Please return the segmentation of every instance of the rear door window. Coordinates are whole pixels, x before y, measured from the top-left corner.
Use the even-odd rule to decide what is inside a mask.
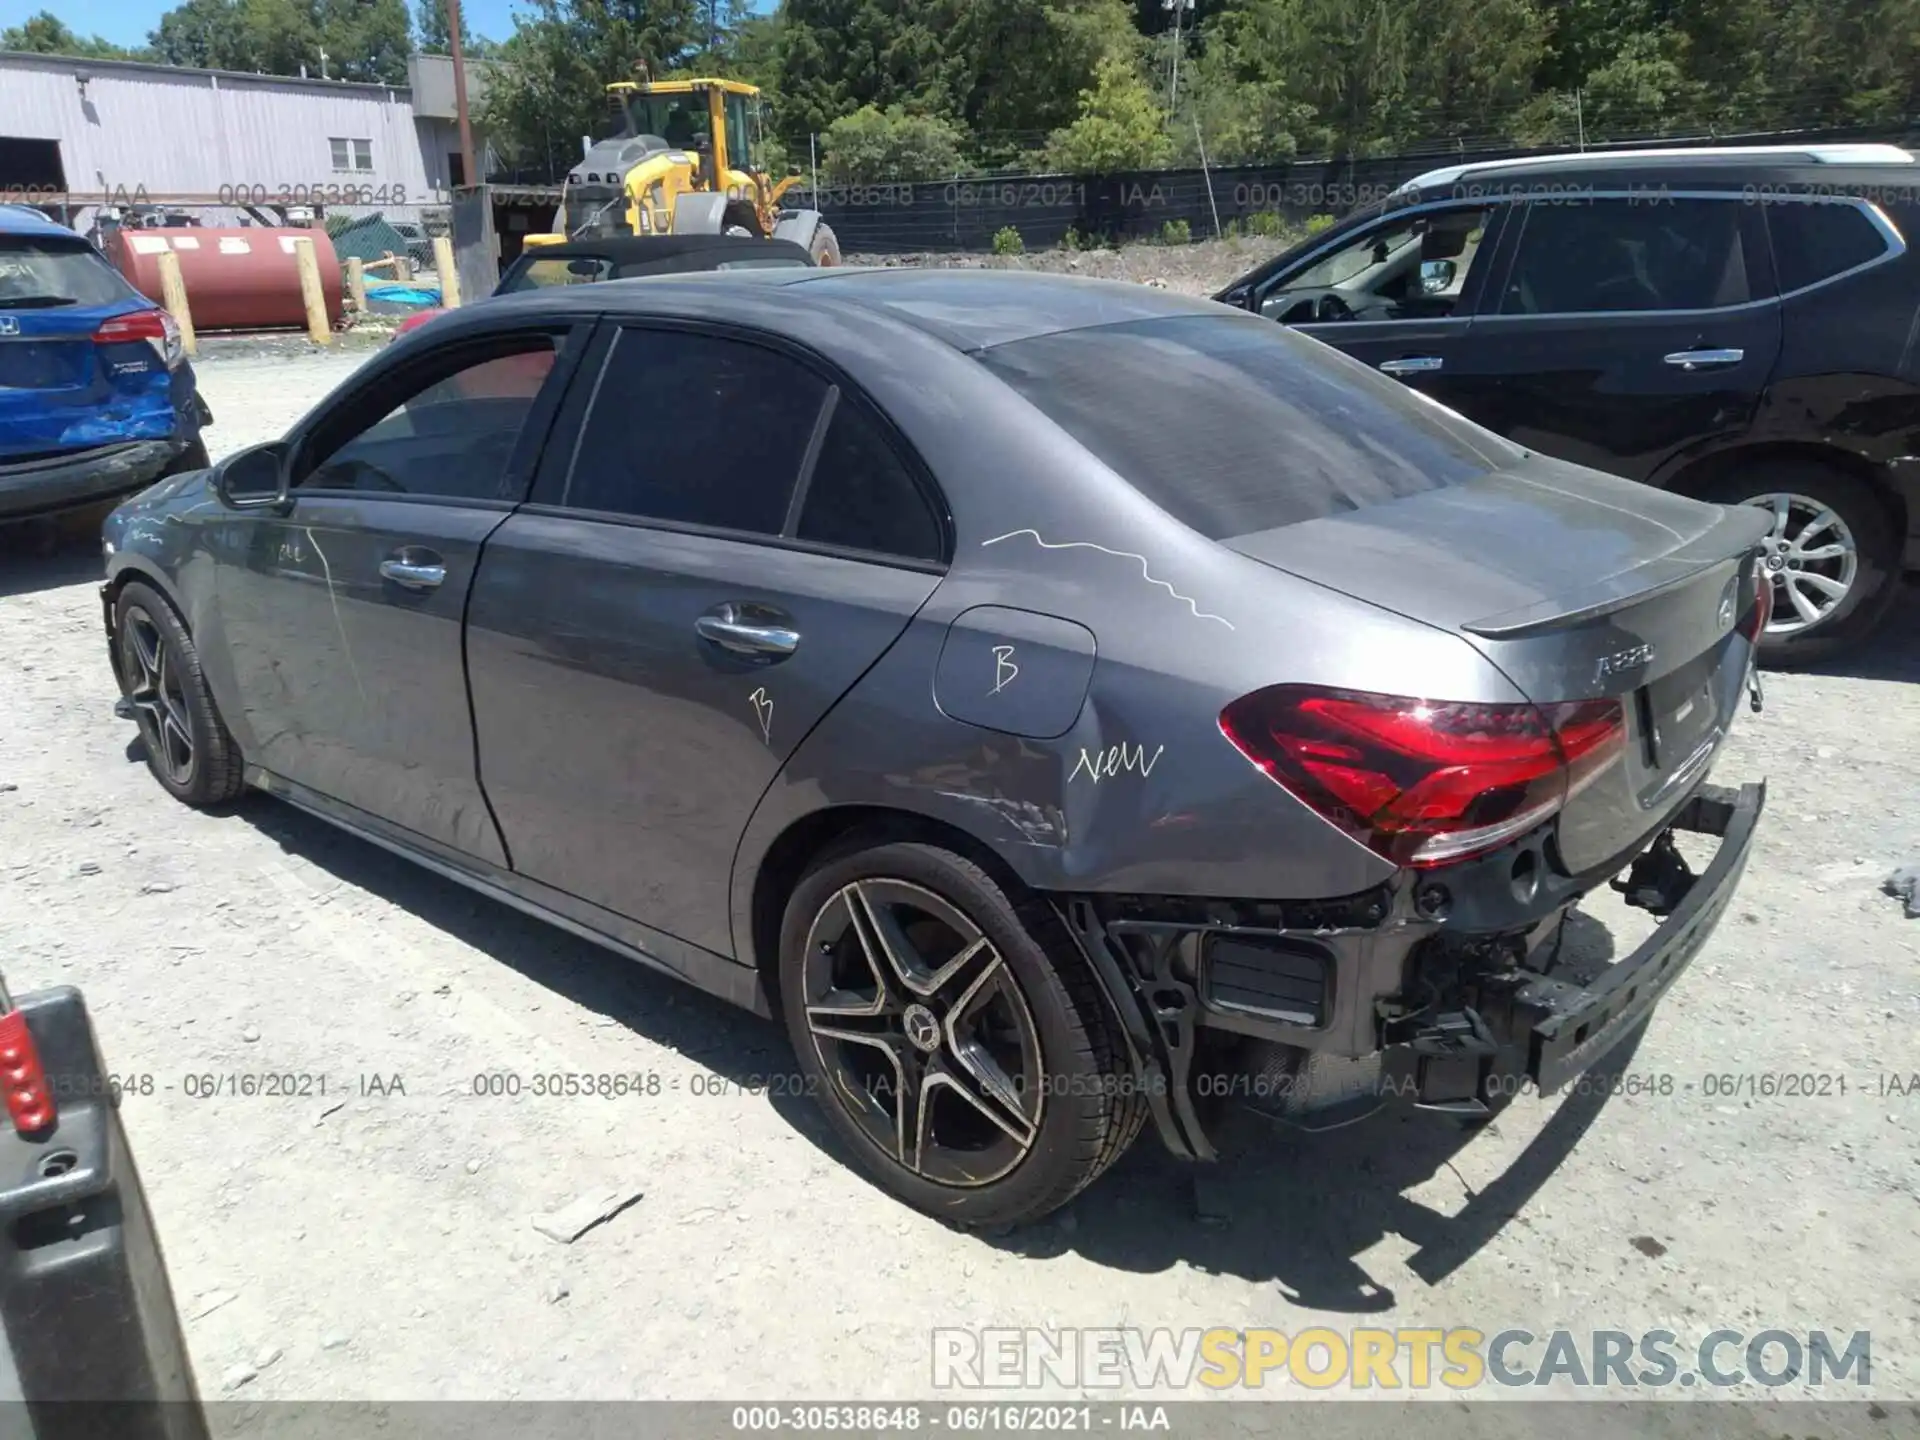
[[[1585,204],[1535,203],[1528,208],[1517,253],[1502,293],[1500,313],[1517,315],[1694,310],[1738,305],[1752,299],[1747,278],[1739,199],[1675,199],[1661,194],[1642,198],[1601,199]]]
[[[715,335],[630,327],[620,333],[602,371],[573,464],[564,503],[570,507],[664,522],[779,536],[829,386],[816,372],[774,349]]]
[[[76,238],[0,235],[0,310],[103,305],[123,300],[134,292],[97,251]]]
[[[1270,322],[1224,313],[1100,326],[1013,342],[981,352],[982,362],[1163,510],[1208,538],[1223,539],[1333,515],[1467,481],[1513,463],[1523,452],[1373,369]]]
[[[796,535],[800,540],[926,562],[940,562],[944,557],[944,529],[931,501],[877,423],[846,395],[838,398],[804,497]]]
[[[1797,199],[1769,200],[1764,209],[1771,239],[1780,292],[1787,295],[1883,257],[1890,247],[1887,239],[1856,201]]]

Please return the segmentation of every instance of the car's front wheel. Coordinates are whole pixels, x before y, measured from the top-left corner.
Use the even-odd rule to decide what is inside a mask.
[[[171,605],[148,584],[132,580],[120,591],[115,604],[115,667],[120,687],[138,725],[150,772],[172,796],[192,806],[210,806],[233,800],[243,788],[241,755],[216,708],[191,637]]]
[[[929,844],[883,841],[832,852],[803,878],[789,900],[781,937],[780,988],[785,1019],[806,1081],[862,1167],[888,1191],[918,1209],[965,1226],[1017,1224],[1037,1219],[1065,1204],[1121,1155],[1140,1130],[1145,1104],[1092,977],[1051,914],[1033,901],[1017,907],[1000,884],[970,860]]]
[[[1899,543],[1890,513],[1865,481],[1815,462],[1794,460],[1769,464],[1719,482],[1704,498],[1728,504],[1750,504],[1770,512],[1774,522],[1762,545],[1763,572],[1773,583],[1772,616],[1761,642],[1761,662],[1777,669],[1821,663],[1864,641],[1886,613],[1897,593]]]

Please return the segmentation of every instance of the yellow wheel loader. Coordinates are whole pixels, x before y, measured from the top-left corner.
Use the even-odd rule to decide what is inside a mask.
[[[565,179],[551,233],[525,237],[526,247],[618,235],[713,233],[755,235],[791,240],[807,248],[818,266],[841,263],[837,239],[816,210],[783,209],[780,198],[801,179],[795,174],[775,183],[757,162],[762,143],[759,89],[739,81],[708,78],[651,81],[643,67],[639,81],[618,82],[606,87],[616,115],[617,134],[594,143]]]

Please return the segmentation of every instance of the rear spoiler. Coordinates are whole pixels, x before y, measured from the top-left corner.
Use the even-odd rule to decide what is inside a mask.
[[[1703,532],[1656,559],[1615,574],[1584,589],[1463,625],[1466,632],[1490,640],[1512,640],[1552,630],[1570,628],[1686,585],[1708,570],[1755,552],[1772,525],[1770,514],[1750,505],[1722,506],[1717,520]]]

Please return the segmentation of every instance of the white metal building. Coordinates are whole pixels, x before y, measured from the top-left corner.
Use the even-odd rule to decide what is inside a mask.
[[[371,195],[387,211],[448,202],[450,185],[461,182],[450,63],[444,56],[414,56],[407,86],[383,86],[0,51],[0,200],[27,199],[53,191],[210,202],[243,195],[260,204],[301,204],[298,194]],[[469,65],[469,101],[476,106],[484,89],[485,65]]]

